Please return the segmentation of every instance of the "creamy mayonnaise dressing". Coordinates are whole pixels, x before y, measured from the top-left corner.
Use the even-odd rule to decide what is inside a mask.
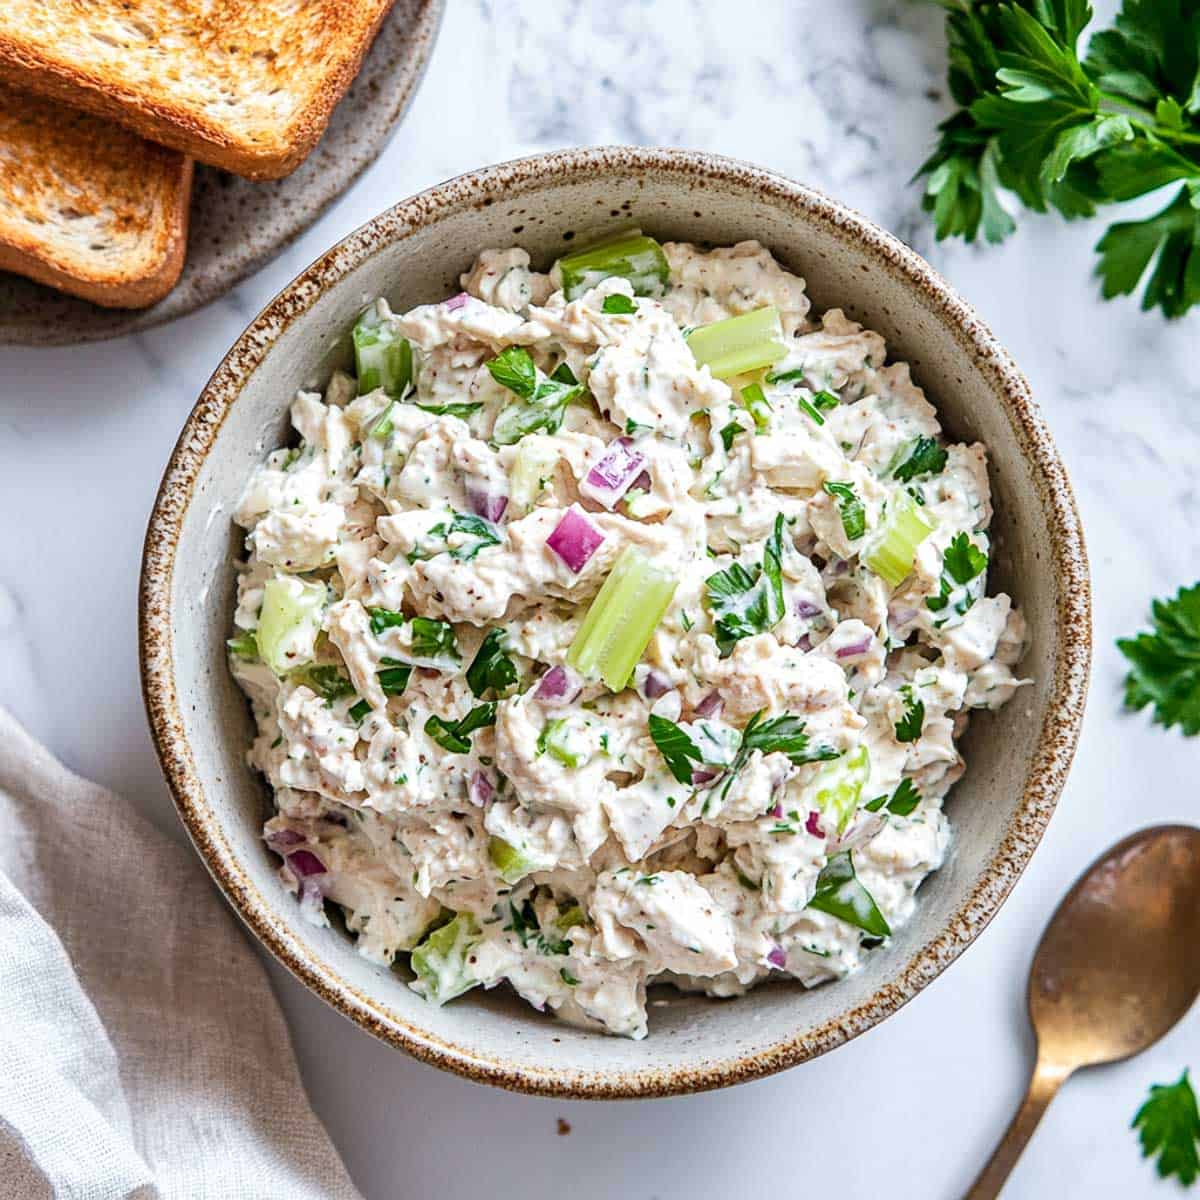
[[[919,883],[945,859],[951,836],[942,801],[965,767],[955,747],[971,707],[999,707],[1014,693],[1025,625],[1006,595],[984,595],[991,509],[984,447],[941,444],[938,417],[903,363],[886,364],[884,340],[833,310],[813,319],[803,285],[755,241],[711,251],[668,243],[658,285],[591,269],[568,303],[559,272],[536,273],[523,249],[486,250],[461,281],[466,294],[396,316],[380,300],[367,318],[385,344],[411,346],[413,388],[399,397],[336,372],[324,394],[302,391],[291,405],[297,445],[273,452],[251,480],[235,517],[247,533],[230,661],[259,725],[249,760],[269,780],[277,810],[264,834],[310,919],[323,924],[332,901],[370,960],[416,967],[415,988],[437,1002],[506,980],[531,1004],[575,1023],[637,1038],[646,1035],[646,983],[657,980],[723,997],[784,974],[808,986],[845,976],[911,915]],[[568,656],[597,593],[630,547],[675,589],[622,690],[574,670]],[[695,357],[684,332],[772,306],[783,346],[770,368],[718,379]],[[567,400],[558,414],[502,435],[527,409],[490,363],[516,346]],[[621,436],[639,477],[608,506],[585,481]],[[891,519],[907,508],[925,531],[897,571],[879,573]],[[589,551],[581,565],[553,548],[557,531],[582,517]]]

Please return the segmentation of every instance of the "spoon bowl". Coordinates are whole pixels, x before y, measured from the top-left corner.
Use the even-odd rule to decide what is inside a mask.
[[[1150,827],[1126,838],[1101,856],[1074,885],[1051,918],[1033,959],[1027,1002],[1038,1045],[1037,1060],[1026,1097],[994,1154],[969,1191],[965,1200],[990,1200],[997,1196],[1052,1098],[1077,1068],[1122,1060],[1150,1047],[1178,1022],[1200,993],[1200,956],[1188,951],[1200,941],[1200,829],[1179,825]]]

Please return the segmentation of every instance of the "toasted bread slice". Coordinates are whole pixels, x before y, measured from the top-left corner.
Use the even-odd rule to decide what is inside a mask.
[[[192,168],[190,159],[98,118],[0,84],[0,269],[10,270],[109,307],[142,307],[161,299],[176,282],[184,261]]]
[[[1,0],[0,5],[0,78],[119,122],[157,142],[251,179],[273,179],[288,174],[306,157],[321,136],[333,108],[355,76],[377,28],[395,0],[86,0]]]

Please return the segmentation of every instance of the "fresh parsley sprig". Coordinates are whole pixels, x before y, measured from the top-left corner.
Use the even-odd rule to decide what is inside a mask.
[[[430,716],[424,726],[425,733],[444,749],[451,753],[466,754],[471,752],[471,735],[479,729],[494,725],[496,720],[496,702],[489,702],[476,706],[458,721],[450,722],[437,715]]]
[[[784,617],[784,601],[782,577],[783,539],[784,518],[779,514],[765,546],[762,565],[748,568],[738,562],[708,577],[705,582],[708,606],[713,616],[717,645],[722,656],[727,655],[738,640],[769,631]]]
[[[1200,1175],[1200,1113],[1187,1069],[1173,1085],[1152,1085],[1148,1097],[1134,1116],[1131,1127],[1138,1130],[1143,1157],[1157,1156],[1156,1172],[1163,1179],[1175,1175],[1183,1186],[1190,1187]]]
[[[1129,709],[1139,710],[1149,705],[1153,707],[1155,722],[1169,728],[1178,724],[1184,734],[1190,736],[1200,733],[1200,582],[1189,588],[1181,588],[1173,598],[1154,601],[1152,607],[1154,627],[1151,632],[1141,632],[1134,637],[1118,640],[1117,645],[1131,666],[1125,680],[1125,704]]]
[[[1016,227],[1000,196],[1006,190],[1035,212],[1055,209],[1068,218],[1091,215],[1101,206],[1127,201],[1172,184],[1182,185],[1165,208],[1148,218],[1113,224],[1100,240],[1098,270],[1105,298],[1133,292],[1151,267],[1142,300],[1143,309],[1158,308],[1168,317],[1179,317],[1200,300],[1200,64],[1194,3],[1177,0],[1125,0],[1112,28],[1093,33],[1082,57],[1078,44],[1094,13],[1086,0],[945,0],[949,51],[948,87],[959,108],[940,125],[937,147],[917,173],[926,179],[922,206],[933,215],[937,236],[1002,241]]]

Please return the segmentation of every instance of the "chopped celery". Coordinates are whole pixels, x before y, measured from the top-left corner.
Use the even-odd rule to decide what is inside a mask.
[[[363,395],[382,387],[391,398],[400,398],[412,382],[412,351],[409,342],[387,324],[380,315],[376,305],[372,305],[359,318],[354,327],[352,337],[354,346],[359,395]]]
[[[846,851],[832,856],[818,876],[815,892],[808,906],[841,919],[875,937],[890,937],[891,929],[872,896],[857,878],[851,852]]]
[[[586,677],[593,679],[599,676],[612,691],[619,692],[625,687],[673,596],[677,583],[675,577],[652,563],[637,549],[631,546],[622,551],[584,618],[568,652],[568,663]]]
[[[925,519],[913,501],[904,492],[897,492],[889,502],[888,509],[871,549],[865,557],[867,567],[892,587],[897,587],[911,571],[917,548],[933,531],[933,525]]]
[[[850,754],[829,762],[819,769],[804,791],[805,802],[835,821],[839,833],[846,829],[858,808],[862,791],[870,772],[869,752],[866,745],[862,744]]]
[[[510,474],[510,504],[524,511],[532,509],[545,483],[553,473],[558,459],[558,451],[548,438],[534,437],[523,440],[517,448]]]
[[[768,366],[786,355],[786,351],[778,310],[771,305],[760,309],[697,328],[688,335],[686,340],[698,364],[707,365],[715,378],[724,379]]]
[[[559,259],[557,265],[567,301],[573,300],[606,278],[620,276],[629,280],[636,295],[661,295],[669,277],[669,266],[661,247],[655,240],[636,231],[629,231],[612,237]]]
[[[472,972],[468,959],[471,951],[481,941],[481,933],[470,913],[458,913],[451,921],[431,932],[411,953],[411,966],[417,977],[414,987],[428,1000],[439,1006],[471,989],[479,982]]]
[[[321,617],[327,596],[325,584],[308,583],[295,576],[276,576],[266,582],[257,632],[257,641],[260,657],[277,674],[281,675],[289,670],[312,660]]]
[[[584,744],[585,740],[578,731],[572,727],[565,717],[548,720],[537,741],[537,749],[539,753],[549,753],[566,767],[577,767],[589,761],[591,756]]]
[[[237,637],[228,639],[226,644],[229,651],[234,657],[249,661],[259,658],[257,639],[254,630],[240,632]]]
[[[554,866],[554,860],[532,854],[497,836],[492,836],[489,841],[489,856],[498,873],[506,883],[513,884],[535,871],[549,869]]]
[[[741,389],[741,396],[743,404],[753,419],[758,434],[768,431],[772,410],[771,406],[765,395],[761,386],[757,384],[751,384]]]

